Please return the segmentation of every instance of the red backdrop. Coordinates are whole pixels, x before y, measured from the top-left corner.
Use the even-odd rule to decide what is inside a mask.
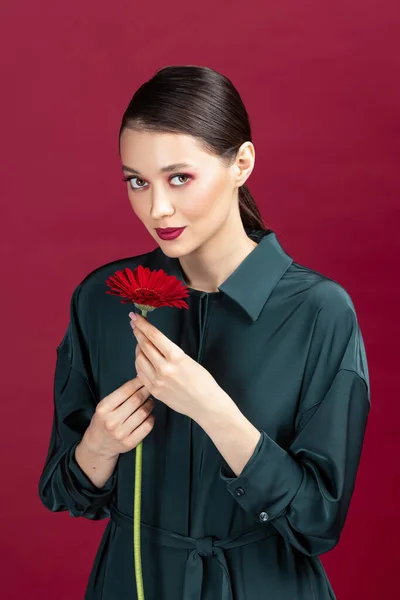
[[[399,326],[399,205],[400,9],[397,1],[349,0],[329,3],[307,0],[256,2],[147,3],[94,1],[62,2],[16,0],[1,5],[1,189],[3,262],[1,418],[0,453],[2,482],[1,515],[0,595],[8,600],[27,598],[67,600],[82,598],[92,562],[106,523],[71,518],[68,512],[53,514],[44,508],[37,497],[37,485],[48,447],[53,409],[52,388],[57,346],[67,325],[70,296],[74,288],[89,271],[108,261],[153,250],[155,244],[132,212],[122,180],[117,141],[121,116],[134,90],[160,67],[170,64],[208,65],[230,77],[239,90],[250,114],[257,159],[249,184],[265,220],[297,262],[303,263],[342,283],[354,300],[365,341],[371,376],[372,408],[353,500],[340,544],[322,559],[339,600],[389,598],[398,586],[398,497],[400,493],[398,420],[400,416],[397,378]]]

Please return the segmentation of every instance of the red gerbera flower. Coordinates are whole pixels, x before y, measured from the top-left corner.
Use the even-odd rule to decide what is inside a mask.
[[[140,265],[132,271],[129,267],[116,272],[106,280],[106,284],[112,289],[106,293],[119,296],[127,300],[121,300],[121,303],[128,303],[133,302],[135,306],[146,313],[153,310],[158,307],[168,306],[189,309],[188,304],[182,299],[190,295],[189,289],[178,279],[175,276],[167,275],[163,269],[155,270],[152,271],[148,268]]]

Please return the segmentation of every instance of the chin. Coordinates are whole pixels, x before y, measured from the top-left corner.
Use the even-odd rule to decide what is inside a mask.
[[[164,243],[157,241],[158,245],[162,251],[165,255],[171,258],[177,258],[185,255],[188,253],[182,247],[180,248],[176,245],[171,244],[167,242],[163,244]]]
[[[188,243],[184,243],[178,239],[172,241],[156,239],[157,243],[160,248],[165,255],[171,258],[179,258],[187,255],[192,253],[193,249],[189,247]]]

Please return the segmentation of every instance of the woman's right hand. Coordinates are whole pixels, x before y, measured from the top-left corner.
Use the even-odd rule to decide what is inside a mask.
[[[149,397],[150,393],[137,376],[133,379],[128,381],[100,401],[97,406],[94,414],[84,436],[87,446],[92,453],[112,459],[135,448],[153,429],[155,418],[152,412],[154,405],[154,400]]]

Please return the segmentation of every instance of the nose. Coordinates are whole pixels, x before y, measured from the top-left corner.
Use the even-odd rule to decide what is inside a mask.
[[[166,193],[161,192],[153,193],[152,200],[151,217],[156,221],[161,221],[164,216],[169,216],[174,214],[175,210],[173,206],[169,200]]]

